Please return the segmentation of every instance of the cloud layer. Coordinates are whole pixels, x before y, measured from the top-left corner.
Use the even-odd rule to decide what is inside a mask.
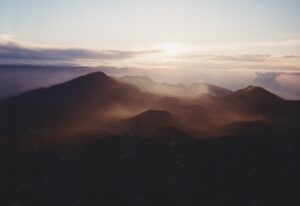
[[[9,37],[0,35],[0,64],[14,64],[63,65],[98,66],[130,67],[154,69],[160,68],[187,69],[221,69],[226,70],[231,69],[261,71],[261,70],[286,72],[289,71],[300,71],[300,56],[296,54],[290,54],[276,55],[266,54],[244,53],[245,48],[240,45],[240,53],[232,53],[228,52],[222,53],[207,53],[196,48],[190,47],[182,48],[183,51],[177,53],[170,51],[170,48],[164,49],[160,47],[141,47],[135,50],[117,50],[113,49],[107,50],[101,50],[77,48],[65,48],[36,45],[30,43],[19,41]],[[298,43],[298,41],[291,41],[274,44],[278,46],[286,46],[292,43]],[[275,45],[269,43],[268,45]]]
[[[82,63],[90,61],[98,61],[101,65],[101,61],[110,60],[123,60],[133,58],[142,55],[150,54],[159,52],[158,50],[140,51],[113,50],[98,50],[75,48],[58,48],[37,46],[20,42],[10,38],[0,36],[0,63],[25,63],[29,64],[33,63],[37,63],[41,64],[46,63]]]
[[[258,72],[256,74],[256,78],[254,79],[252,84],[256,85],[257,86],[261,86],[287,99],[300,99],[300,73],[295,73],[273,72],[268,72],[264,73]]]

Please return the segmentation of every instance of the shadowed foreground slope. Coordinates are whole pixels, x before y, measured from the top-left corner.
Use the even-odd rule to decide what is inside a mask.
[[[6,205],[47,205],[51,206],[78,205],[99,205],[103,206],[122,205],[146,205],[211,205],[215,206],[234,205],[250,206],[255,205],[296,205],[300,203],[298,192],[300,165],[299,160],[300,152],[299,133],[294,136],[277,133],[251,136],[247,135],[210,140],[195,140],[182,136],[171,136],[167,138],[144,139],[139,137],[117,136],[103,139],[71,149],[49,150],[39,150],[28,153],[8,152],[1,151],[1,176],[0,180],[1,204]]]

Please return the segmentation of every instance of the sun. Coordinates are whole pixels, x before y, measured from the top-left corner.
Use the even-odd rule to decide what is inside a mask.
[[[162,51],[167,55],[174,56],[182,54],[185,50],[185,48],[184,44],[180,43],[164,43],[159,46]]]

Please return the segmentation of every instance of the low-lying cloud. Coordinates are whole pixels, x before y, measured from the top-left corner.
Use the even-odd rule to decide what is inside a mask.
[[[114,50],[98,50],[75,48],[62,48],[44,47],[31,45],[20,42],[9,38],[5,38],[0,36],[0,63],[10,64],[17,63],[27,63],[25,64],[37,63],[41,64],[46,63],[67,63],[71,64],[82,63],[79,61],[99,61],[112,60],[123,60],[132,58],[136,57],[140,55],[143,55],[160,52],[158,50],[140,51]]]
[[[254,79],[252,84],[256,85],[257,86],[261,86],[287,99],[300,99],[300,73],[296,73],[274,72],[267,72],[265,73],[259,72],[256,73],[256,78]]]

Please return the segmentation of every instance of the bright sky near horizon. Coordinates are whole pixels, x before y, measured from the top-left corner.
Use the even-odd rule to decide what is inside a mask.
[[[1,0],[0,7],[0,22],[1,34],[11,35],[18,39],[41,44],[74,47],[85,47],[97,49],[109,48],[130,49],[145,45],[150,46],[172,42],[181,43],[198,47],[205,47],[218,45],[290,41],[300,38],[300,1],[296,0],[190,0],[162,0],[158,1],[144,0],[55,0],[48,1],[30,0]],[[286,49],[282,53],[295,53],[294,48]]]

